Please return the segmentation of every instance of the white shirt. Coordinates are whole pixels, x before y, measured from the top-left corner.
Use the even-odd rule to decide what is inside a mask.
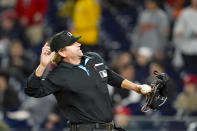
[[[192,55],[197,54],[197,36],[194,35],[197,35],[197,11],[190,7],[189,7],[185,9],[184,9],[180,15],[180,16],[176,22],[175,24],[174,33],[174,37],[176,48],[177,48],[182,52],[185,54]],[[180,34],[181,32],[181,35],[177,35]]]

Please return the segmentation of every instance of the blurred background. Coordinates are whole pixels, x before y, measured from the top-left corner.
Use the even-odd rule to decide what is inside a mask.
[[[63,30],[68,30],[76,36],[80,35],[84,36],[79,41],[82,45],[83,52],[90,51],[94,51],[100,54],[105,60],[106,64],[119,74],[132,81],[138,83],[149,83],[155,79],[152,71],[166,72],[170,78],[168,101],[156,112],[152,111],[145,113],[141,112],[141,108],[145,101],[145,97],[134,92],[116,88],[109,86],[109,91],[114,107],[114,119],[123,127],[129,131],[197,131],[197,27],[197,0],[0,0],[0,131],[67,131],[66,121],[59,112],[53,95],[37,99],[26,96],[23,91],[27,77],[33,72],[39,63],[41,49],[45,42],[54,34]],[[48,69],[53,68],[50,64]]]

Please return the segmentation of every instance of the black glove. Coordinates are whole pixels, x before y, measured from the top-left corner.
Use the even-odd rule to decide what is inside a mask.
[[[151,83],[152,91],[151,93],[146,96],[146,101],[141,110],[143,111],[141,112],[146,112],[150,110],[151,108],[151,110],[155,110],[157,109],[165,103],[167,99],[168,88],[167,84],[169,80],[169,79],[166,73],[160,73],[160,74],[156,71],[154,71],[155,77],[156,75],[156,80],[155,80]]]

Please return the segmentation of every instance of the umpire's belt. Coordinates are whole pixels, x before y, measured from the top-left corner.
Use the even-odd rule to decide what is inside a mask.
[[[80,124],[76,123],[70,123],[70,125],[69,125],[72,131],[73,127],[74,129],[75,130],[77,131],[77,129],[83,129],[89,127],[89,128],[92,127],[92,129],[106,130],[111,131],[114,129],[115,125],[113,122],[109,122],[111,123],[89,123],[83,124],[85,123]]]

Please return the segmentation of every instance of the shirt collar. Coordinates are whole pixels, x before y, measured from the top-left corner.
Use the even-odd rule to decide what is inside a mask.
[[[92,59],[91,57],[84,55],[83,56],[81,59],[81,63],[80,64],[84,66],[86,65],[86,60],[89,59],[89,60]]]
[[[62,60],[62,63],[61,61],[59,65],[61,65],[68,68],[72,68],[76,65],[70,64],[72,63],[64,62]]]
[[[62,62],[64,61],[60,62],[60,65],[63,65],[65,67],[72,68],[77,66],[79,65],[74,65],[70,63],[66,62]],[[85,59],[87,58],[91,59],[93,58],[85,55],[83,57],[82,55],[81,62],[81,63],[84,62]]]
[[[92,59],[92,57],[85,55],[84,54],[82,58],[87,59],[85,58]]]

